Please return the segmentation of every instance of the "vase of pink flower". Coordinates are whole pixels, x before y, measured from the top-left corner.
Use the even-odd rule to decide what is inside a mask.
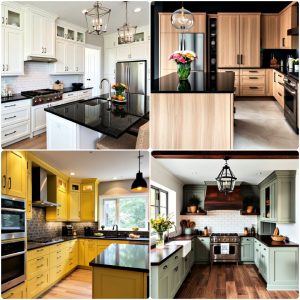
[[[187,80],[190,74],[191,70],[191,62],[194,61],[197,57],[196,53],[195,53],[192,51],[175,51],[174,53],[170,55],[169,60],[173,60],[176,62],[177,66],[177,73],[180,81],[181,80]]]

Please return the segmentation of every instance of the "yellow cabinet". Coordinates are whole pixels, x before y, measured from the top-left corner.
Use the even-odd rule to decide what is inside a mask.
[[[48,176],[48,200],[52,202],[55,202],[60,205],[57,207],[53,207],[47,208],[46,213],[46,220],[49,221],[66,221],[68,217],[67,215],[68,213],[68,209],[67,204],[68,206],[67,191],[67,182],[64,180],[55,175],[51,175],[53,176]]]
[[[78,242],[78,264],[82,266],[85,265],[85,240],[83,239],[79,239]]]
[[[23,283],[13,288],[1,295],[3,299],[26,299],[26,287],[25,283]]]
[[[81,196],[80,189],[80,184],[81,180],[79,180],[71,179],[69,182],[69,188],[68,207],[68,221],[80,221],[80,200]]]
[[[25,199],[27,195],[27,171],[26,156],[25,152],[13,151],[3,151],[1,156],[2,170],[2,194],[8,195]]]
[[[27,190],[26,207],[26,219],[28,220],[32,219],[32,164],[31,160],[27,160]]]
[[[88,266],[89,266],[90,261],[91,261],[98,255],[97,250],[97,240],[89,239],[91,240],[85,240],[85,265]]]
[[[89,221],[93,222],[97,220],[98,209],[98,186],[99,182],[96,178],[95,180],[89,180],[85,181],[81,184],[80,215],[80,220],[83,221]]]
[[[33,278],[29,280],[27,280],[27,295],[28,299],[32,299],[36,297],[48,287],[49,283],[49,270],[45,270],[47,271],[42,272]]]

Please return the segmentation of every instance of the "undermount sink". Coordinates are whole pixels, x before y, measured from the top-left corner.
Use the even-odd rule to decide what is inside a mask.
[[[168,245],[174,245],[183,246],[183,252],[182,256],[185,257],[191,250],[191,245],[192,245],[191,241],[173,241],[167,244]]]

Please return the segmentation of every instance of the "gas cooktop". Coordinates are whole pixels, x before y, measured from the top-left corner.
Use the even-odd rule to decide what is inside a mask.
[[[236,233],[212,233],[211,236],[238,236],[238,234]]]
[[[50,244],[65,241],[62,238],[58,237],[53,237],[55,238],[49,237],[43,237],[41,238],[34,239],[32,240],[28,240],[29,243],[47,244]]]
[[[21,95],[28,97],[33,97],[46,95],[54,93],[59,93],[59,91],[51,89],[39,89],[41,90],[24,91],[21,92]]]

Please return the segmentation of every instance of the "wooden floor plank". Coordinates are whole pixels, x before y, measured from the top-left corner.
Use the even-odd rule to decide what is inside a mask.
[[[299,293],[295,291],[267,291],[266,284],[254,265],[246,265],[226,264],[214,264],[213,266],[197,264],[193,266],[191,273],[183,283],[175,298],[188,299],[236,299],[234,298],[243,299],[296,299],[299,297]]]
[[[42,133],[42,134],[36,136],[31,139],[29,138],[23,140],[5,147],[2,148],[6,149],[24,149],[22,150],[31,149],[45,149],[47,148],[46,133]]]

